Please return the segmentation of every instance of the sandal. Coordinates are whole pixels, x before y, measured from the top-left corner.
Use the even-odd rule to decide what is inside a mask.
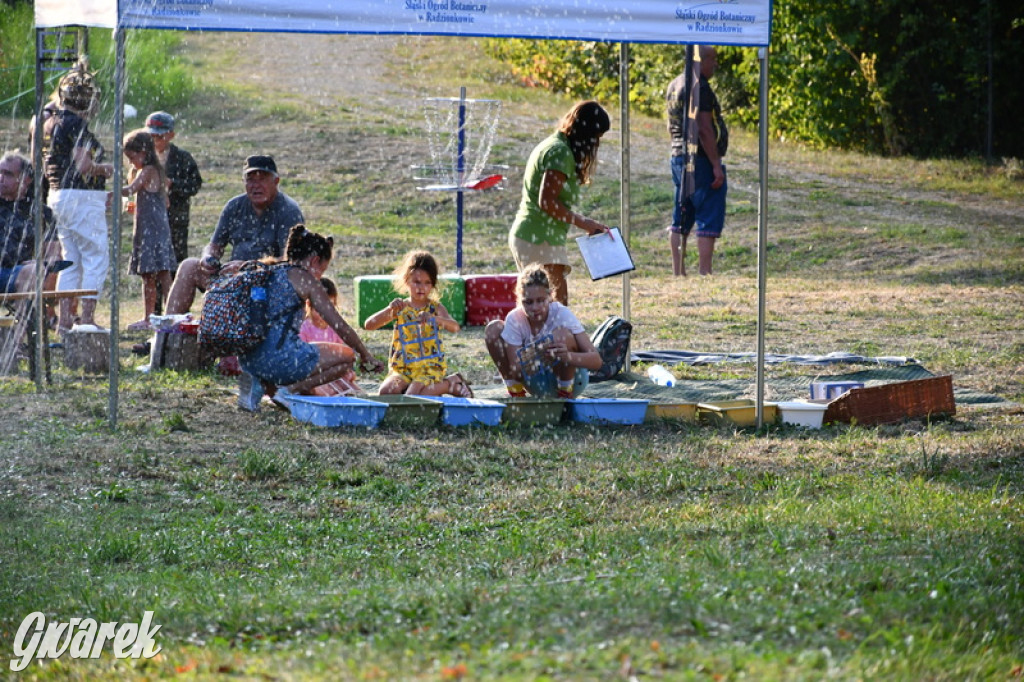
[[[460,373],[455,373],[447,377],[449,388],[449,392],[456,397],[469,398],[474,398],[473,393],[468,383]]]

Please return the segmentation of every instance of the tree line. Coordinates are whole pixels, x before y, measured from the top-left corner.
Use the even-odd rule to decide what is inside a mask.
[[[812,0],[777,0],[774,7],[769,63],[769,125],[772,134],[820,148],[841,148],[894,156],[937,157],[1024,157],[1024,128],[1017,121],[1024,106],[1024,6],[1017,0],[932,0],[926,4],[883,0],[850,0],[825,6]],[[620,46],[611,43],[490,39],[484,42],[488,53],[506,62],[522,82],[573,96],[617,101]],[[630,107],[644,113],[659,115],[664,111],[664,87],[682,68],[685,45],[631,45],[630,50]],[[758,120],[760,66],[755,48],[720,47],[716,90],[731,121],[754,127]]]

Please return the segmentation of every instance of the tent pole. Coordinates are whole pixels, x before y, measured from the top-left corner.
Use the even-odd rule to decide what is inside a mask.
[[[118,294],[120,275],[121,213],[121,188],[123,184],[123,130],[125,63],[125,29],[118,25],[115,29],[115,94],[114,131],[114,158],[112,222],[112,235],[109,243],[111,267],[110,271],[111,281],[110,299],[111,303],[109,364],[108,417],[112,431],[117,428],[118,415],[119,359],[119,305]]]
[[[629,242],[630,222],[630,156],[629,77],[629,62],[630,54],[629,43],[623,41],[620,45],[620,138],[621,142],[620,199],[620,233],[628,247]],[[630,272],[625,272],[622,279],[622,317],[628,321],[631,315],[630,284]],[[626,369],[628,372],[630,364],[627,357]]]
[[[767,218],[768,129],[768,47],[760,47],[758,51],[760,66],[759,149],[759,193],[758,216],[758,306],[757,335],[756,422],[759,429],[763,426],[763,415],[765,384],[764,368],[765,354],[766,282]]]
[[[35,297],[32,305],[37,312],[35,316],[36,332],[35,337],[36,343],[29,351],[35,355],[35,380],[37,391],[43,388],[43,368],[46,367],[44,354],[49,351],[43,346],[43,325],[48,324],[42,298],[42,291],[46,269],[40,266],[43,262],[44,210],[42,206],[42,197],[43,185],[46,181],[42,163],[43,95],[44,84],[41,60],[43,53],[43,29],[37,28],[35,32],[35,92],[33,144],[31,151],[34,174],[33,195],[35,244],[33,257],[36,264],[34,288]]]
[[[461,85],[458,109],[457,152],[456,181],[456,215],[457,229],[456,252],[456,272],[461,275],[463,270],[464,203],[465,163],[466,96],[466,87]]]

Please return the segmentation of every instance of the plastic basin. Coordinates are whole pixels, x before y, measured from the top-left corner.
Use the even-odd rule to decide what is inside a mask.
[[[649,400],[633,399],[580,398],[567,401],[568,417],[573,421],[585,423],[631,425],[642,424],[645,418],[649,404]]]
[[[376,428],[384,417],[388,408],[387,404],[346,396],[321,397],[317,396],[295,395],[288,398],[287,403],[294,419],[318,426],[331,428],[344,427],[357,427]]]

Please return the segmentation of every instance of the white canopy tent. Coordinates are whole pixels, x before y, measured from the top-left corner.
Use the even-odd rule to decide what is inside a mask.
[[[622,156],[621,173],[620,228],[627,242],[629,237],[629,84],[628,71],[629,43],[734,45],[759,48],[761,71],[760,104],[757,396],[758,426],[762,423],[764,384],[765,257],[767,224],[767,50],[770,40],[772,0],[732,0],[728,2],[701,2],[654,0],[624,0],[616,4],[605,0],[377,0],[368,3],[349,0],[295,0],[285,3],[262,0],[35,0],[35,25],[37,29],[77,25],[115,30],[116,54],[114,187],[122,185],[123,98],[125,69],[124,29],[152,29],[361,34],[391,34],[602,41],[621,43],[620,83]],[[114,266],[111,296],[111,343],[109,419],[116,426],[118,408],[117,271]],[[120,211],[114,211],[110,262],[118,264],[121,236]],[[630,284],[628,274],[623,278],[623,317],[630,317]],[[42,109],[44,95],[37,72],[36,111]],[[41,139],[41,117],[37,117],[36,139]],[[41,303],[41,277],[37,281],[37,304]]]

